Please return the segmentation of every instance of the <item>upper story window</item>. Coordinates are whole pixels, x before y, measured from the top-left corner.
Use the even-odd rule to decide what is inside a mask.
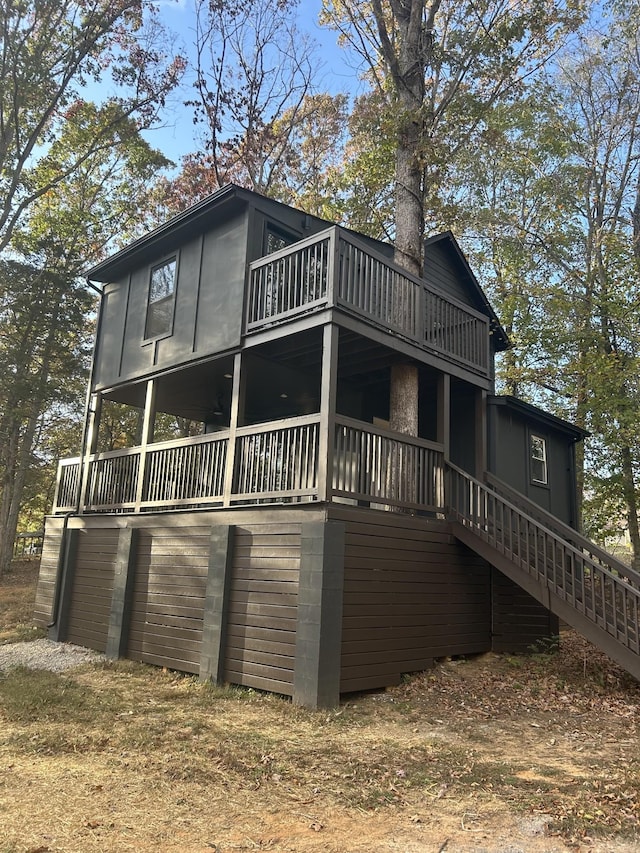
[[[264,254],[268,255],[296,242],[301,238],[275,226],[268,224],[265,229],[264,248]]]
[[[147,339],[170,334],[172,329],[175,295],[175,283],[177,267],[177,259],[174,257],[151,269],[145,331],[145,338]]]
[[[548,485],[547,448],[546,443],[546,439],[534,434],[530,434],[530,475],[532,483],[543,485]]]

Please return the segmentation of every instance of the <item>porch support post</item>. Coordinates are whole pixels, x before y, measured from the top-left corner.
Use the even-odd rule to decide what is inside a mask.
[[[477,390],[475,398],[475,469],[476,467],[475,475],[477,479],[482,480],[487,469],[487,392],[483,390]]]
[[[154,429],[156,396],[156,381],[152,379],[147,381],[144,413],[143,420],[140,452],[138,472],[138,479],[136,491],[136,500],[135,511],[139,513],[141,504],[144,499],[145,487],[146,463],[147,448],[148,444],[152,442]]]
[[[224,506],[230,506],[234,485],[236,442],[236,435],[238,427],[244,414],[245,380],[242,368],[242,355],[239,351],[234,357],[233,380],[229,432],[226,461],[223,502]]]
[[[84,452],[84,456],[82,460],[82,481],[78,504],[78,512],[82,513],[88,501],[88,490],[90,467],[90,459],[91,455],[95,454],[98,446],[98,437],[102,406],[102,394],[95,394],[90,397],[87,413],[87,419]]]
[[[451,411],[450,376],[447,374],[441,374],[438,381],[437,392],[437,442],[443,445],[444,449],[444,457],[445,461],[450,461],[450,415]]]
[[[334,459],[336,402],[337,394],[338,356],[339,332],[338,327],[332,324],[326,324],[323,329],[323,339],[322,362],[318,461],[318,500],[323,501],[330,501],[332,496]]]
[[[302,523],[300,568],[299,581],[293,702],[311,708],[331,708],[339,705],[342,618],[344,575],[345,524],[336,520]]]
[[[115,572],[106,650],[106,656],[114,660],[126,655],[130,624],[130,618],[135,570],[138,535],[138,528],[125,527],[120,530],[119,534],[116,558]]]
[[[226,639],[226,632],[228,597],[231,578],[233,546],[235,527],[227,525],[217,525],[212,527],[211,533],[207,583],[205,597],[202,649],[199,673],[200,679],[220,683],[224,676],[224,650]]]
[[[48,638],[57,642],[63,642],[66,638],[68,630],[69,612],[75,572],[79,537],[81,530],[67,527],[63,534],[61,545],[63,552],[61,556],[63,562],[60,575],[60,588],[57,597],[57,613],[53,613],[54,623],[49,627]]]
[[[92,455],[97,451],[98,441],[98,435],[101,417],[102,407],[102,395],[98,393],[92,396],[89,414],[90,419],[89,423],[87,441],[87,452]]]

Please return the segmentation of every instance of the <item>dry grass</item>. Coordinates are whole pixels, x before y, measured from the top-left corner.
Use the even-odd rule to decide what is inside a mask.
[[[568,849],[636,850],[640,841],[640,757],[637,743],[640,687],[573,633],[567,633],[558,654],[516,658],[488,655],[466,661],[447,661],[393,689],[350,698],[335,712],[312,712],[292,706],[288,700],[247,690],[218,688],[174,673],[127,662],[86,667],[61,675],[17,669],[0,678],[0,853],[63,851],[216,851],[249,850],[426,853],[489,850],[564,851]],[[23,610],[15,602],[2,611],[21,623]],[[33,583],[24,583],[24,597],[33,596]],[[0,580],[0,593],[13,586]],[[548,834],[533,834],[546,824]]]
[[[39,566],[39,560],[26,560],[14,561],[10,572],[0,579],[0,644],[34,639],[39,636],[43,636],[43,632],[38,631],[32,624],[33,607]]]

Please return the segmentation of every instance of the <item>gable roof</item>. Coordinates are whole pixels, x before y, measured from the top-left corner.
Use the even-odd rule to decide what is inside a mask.
[[[91,282],[107,283],[115,280],[136,267],[140,267],[173,251],[186,242],[221,221],[243,211],[251,203],[267,204],[274,209],[274,216],[278,208],[294,210],[291,206],[230,183],[165,222],[147,234],[136,240],[87,271],[86,278]],[[425,242],[425,256],[430,246],[437,245],[448,253],[462,280],[474,306],[490,318],[490,325],[496,351],[502,351],[510,346],[509,340],[452,232],[447,231],[429,238]],[[388,244],[346,228],[351,233],[388,255],[391,249]],[[329,227],[336,224],[300,211],[301,215],[307,217],[319,227]]]
[[[200,231],[214,223],[223,208],[226,217],[245,208],[249,200],[248,192],[232,184],[229,184],[176,215],[150,232],[139,238],[87,271],[86,276],[88,280],[106,283],[118,278],[121,274],[130,270],[133,266],[142,265],[158,254],[158,247],[162,247],[160,254],[168,253]]]
[[[439,234],[430,237],[425,240],[425,267],[428,260],[430,247],[437,247],[446,253],[457,270],[461,279],[466,285],[467,292],[475,308],[490,317],[490,328],[493,336],[496,351],[503,351],[511,347],[511,343],[479,282],[470,266],[468,261],[454,235],[452,231],[448,230]]]
[[[510,395],[497,395],[488,397],[488,403],[491,405],[505,407],[517,413],[526,420],[533,420],[545,426],[567,434],[574,441],[579,441],[590,436],[590,432],[572,423],[550,413],[538,407]]]

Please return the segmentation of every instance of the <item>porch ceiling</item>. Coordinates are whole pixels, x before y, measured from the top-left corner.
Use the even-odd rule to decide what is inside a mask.
[[[208,421],[217,412],[221,401],[230,399],[233,369],[233,357],[223,358],[192,365],[187,368],[162,375],[157,378],[156,405],[157,411],[170,413],[198,421]],[[105,398],[128,405],[143,408],[145,403],[146,381],[117,388],[105,394]]]
[[[362,386],[377,385],[386,378],[389,367],[400,358],[398,353],[372,340],[345,329],[340,329],[338,373],[339,379],[347,380]],[[260,354],[265,358],[305,372],[315,372],[320,370],[322,356],[321,329],[317,328],[266,343],[259,347]]]
[[[316,403],[307,411],[315,411],[319,405],[319,386],[322,358],[322,328],[316,327],[260,344],[247,351],[245,364],[248,386],[247,416],[251,422],[300,414],[300,400],[309,391]],[[226,423],[231,399],[233,355],[196,364],[156,377],[156,410],[192,420],[215,423]],[[390,365],[406,357],[374,340],[346,329],[340,329],[338,380],[360,389],[387,388]],[[105,398],[142,409],[145,403],[146,381],[141,381],[116,388],[105,394]]]

